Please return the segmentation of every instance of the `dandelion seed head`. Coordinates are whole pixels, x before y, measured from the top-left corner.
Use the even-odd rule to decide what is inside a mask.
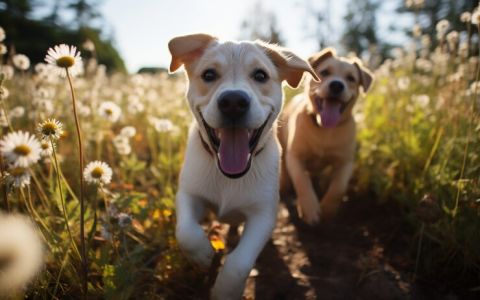
[[[12,61],[14,66],[20,70],[24,71],[29,69],[30,65],[30,60],[26,55],[22,54],[17,54],[13,56]]]
[[[0,101],[7,99],[9,95],[9,91],[6,87],[0,86]]]
[[[15,214],[7,215],[0,213],[0,295],[12,295],[24,289],[29,282],[37,275],[44,265],[44,248],[36,228],[28,217]]]
[[[471,23],[475,25],[479,25],[480,23],[480,10],[478,6],[473,12],[471,16]]]
[[[12,66],[8,65],[3,65],[1,66],[0,67],[0,76],[4,75],[3,76],[4,78],[8,80],[12,79],[12,78],[14,74],[14,68]]]
[[[467,11],[468,12],[463,12],[460,17],[461,22],[468,23],[470,23],[472,16],[472,14],[471,13]]]

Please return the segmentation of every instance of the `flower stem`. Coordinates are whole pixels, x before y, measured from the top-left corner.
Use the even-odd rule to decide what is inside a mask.
[[[60,170],[56,153],[53,140],[50,137],[51,148],[52,146],[52,151],[56,173],[57,182],[59,190],[60,197],[63,214],[65,220],[65,224],[71,241],[74,249],[76,253],[80,256],[80,254],[78,250],[74,241],[73,236],[70,229],[68,216],[66,210],[65,204],[65,200],[63,194],[62,184],[60,176]]]
[[[80,126],[77,113],[76,104],[76,99],[71,76],[68,68],[65,68],[67,77],[71,92],[73,112],[74,116],[79,150],[79,165],[80,187],[80,239],[81,249],[83,281],[83,295],[85,300],[87,298],[88,286],[88,264],[86,252],[85,233],[84,214],[85,216],[84,190],[83,167],[83,151],[81,133]]]

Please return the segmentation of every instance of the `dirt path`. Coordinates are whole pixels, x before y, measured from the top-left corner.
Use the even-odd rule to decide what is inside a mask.
[[[256,267],[248,281],[246,295],[247,299],[277,300],[316,299],[458,299],[453,295],[446,295],[437,289],[410,284],[414,262],[408,260],[409,245],[405,234],[408,229],[404,227],[398,208],[391,205],[379,205],[370,200],[353,200],[344,203],[336,220],[328,224],[311,227],[299,220],[291,204],[282,203],[279,212],[278,222],[271,241],[267,245],[257,261]]]
[[[363,198],[359,200],[351,200],[343,203],[338,216],[333,222],[313,227],[308,226],[299,220],[292,204],[281,202],[277,224],[272,237],[260,255],[247,283],[245,299],[267,300],[336,299],[393,299],[446,300],[465,299],[449,292],[439,283],[430,284],[422,283],[411,284],[415,262],[409,258],[415,253],[415,249],[411,249],[410,238],[413,233],[404,223],[404,217],[398,207],[392,203],[380,204],[373,200]],[[207,296],[199,296],[199,290],[205,288],[205,274],[198,276],[188,278],[179,275],[175,281],[179,286],[175,299],[201,299]],[[200,293],[206,295],[208,290]]]

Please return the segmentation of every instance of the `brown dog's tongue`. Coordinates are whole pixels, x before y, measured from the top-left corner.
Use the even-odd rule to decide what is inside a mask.
[[[247,129],[235,128],[225,128],[223,129],[219,129],[220,138],[219,157],[219,165],[223,172],[230,175],[242,174],[248,168],[249,154],[249,138]]]
[[[341,114],[340,110],[341,106],[340,102],[336,101],[333,101],[325,100],[323,104],[322,110],[320,112],[322,126],[327,127],[327,128],[336,126],[340,120]]]

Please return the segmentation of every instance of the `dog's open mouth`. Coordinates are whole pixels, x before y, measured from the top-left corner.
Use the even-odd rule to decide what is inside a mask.
[[[339,123],[342,114],[348,105],[349,102],[344,102],[337,98],[331,97],[321,98],[323,97],[315,97],[315,101],[316,107],[321,119],[321,125],[328,128],[335,127]]]
[[[230,178],[239,178],[248,172],[251,165],[251,161],[264,129],[266,126],[270,118],[270,114],[263,124],[258,129],[253,129],[233,127],[229,128],[211,128],[203,118],[202,114],[200,113],[202,121],[208,135],[210,144],[216,154],[219,168],[224,175]]]

